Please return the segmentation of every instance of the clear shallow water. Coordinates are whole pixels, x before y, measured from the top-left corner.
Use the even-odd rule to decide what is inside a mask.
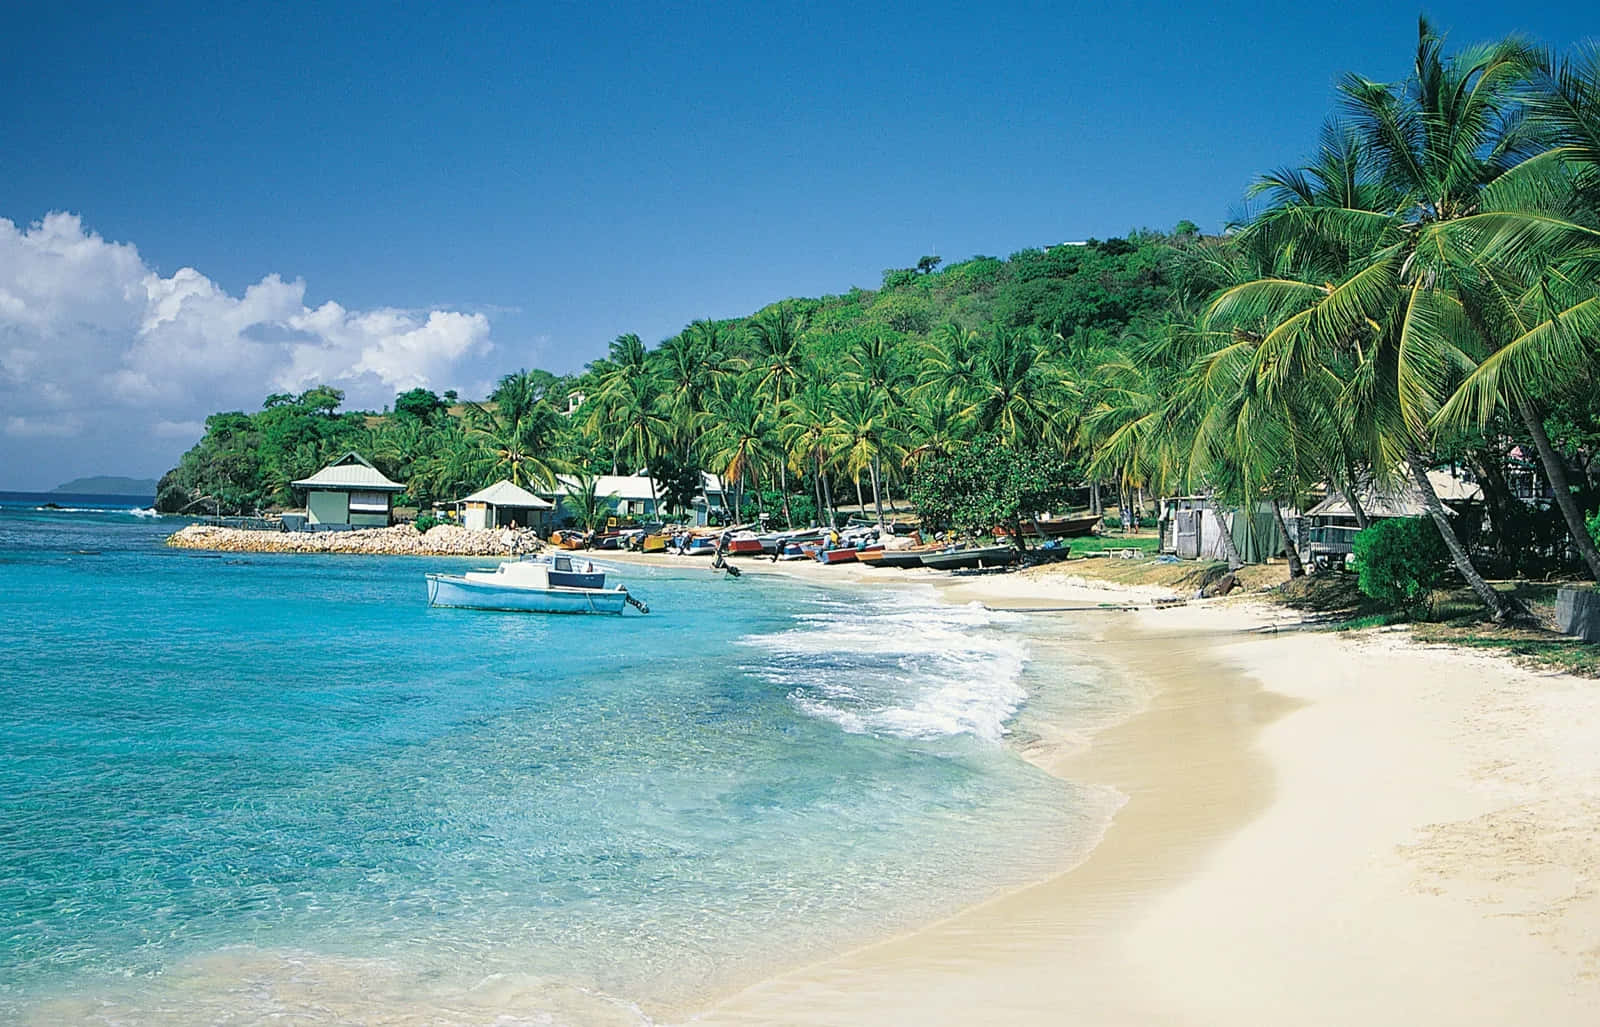
[[[0,1021],[247,1022],[317,1010],[338,1020],[411,1015],[419,1022],[640,1022],[637,1004],[675,1003],[943,913],[1056,868],[1096,838],[1114,797],[1044,776],[1002,741],[1040,677],[1021,618],[936,604],[930,591],[839,593],[766,577],[725,580],[696,563],[669,570],[626,568],[625,580],[652,605],[648,618],[544,617],[426,609],[422,573],[463,566],[462,560],[199,555],[160,545],[172,522],[109,510],[71,513],[0,504],[0,869]]]

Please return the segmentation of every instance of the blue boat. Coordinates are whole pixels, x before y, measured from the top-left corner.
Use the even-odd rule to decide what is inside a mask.
[[[647,614],[649,607],[628,593],[626,587],[583,587],[556,583],[557,575],[567,575],[567,580],[597,577],[603,580],[603,572],[595,575],[586,570],[556,570],[554,561],[573,559],[557,555],[552,559],[537,559],[505,562],[492,570],[469,571],[462,575],[430,574],[426,575],[429,606],[505,611],[552,613],[595,613],[622,614],[629,604]]]

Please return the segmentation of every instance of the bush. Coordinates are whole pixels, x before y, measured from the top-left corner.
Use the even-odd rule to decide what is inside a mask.
[[[413,523],[415,528],[419,534],[425,534],[432,528],[442,522],[433,516],[425,514],[417,517]]]
[[[1590,515],[1586,522],[1588,532],[1595,541],[1597,545],[1600,545],[1600,510],[1598,510]]]
[[[1378,521],[1355,536],[1354,545],[1360,591],[1370,597],[1411,611],[1426,605],[1433,590],[1441,584],[1451,569],[1449,553],[1432,519],[1424,518],[1389,518]]]

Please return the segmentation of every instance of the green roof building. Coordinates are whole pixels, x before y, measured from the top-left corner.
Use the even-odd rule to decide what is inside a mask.
[[[292,487],[305,492],[308,519],[311,526],[387,527],[392,523],[394,495],[404,490],[404,486],[387,478],[362,456],[352,450],[310,477],[292,482]]]

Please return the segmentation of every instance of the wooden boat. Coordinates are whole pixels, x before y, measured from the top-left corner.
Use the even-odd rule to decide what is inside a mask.
[[[760,538],[753,533],[745,532],[732,537],[727,545],[726,552],[731,555],[759,555],[763,553],[764,547]]]
[[[917,547],[891,550],[887,549],[874,555],[870,560],[865,557],[860,558],[863,562],[875,567],[914,568],[923,566],[923,558],[926,554],[938,552],[938,547]]]
[[[569,529],[562,529],[551,533],[549,540],[553,545],[565,550],[577,550],[585,547],[589,537],[584,533]]]
[[[641,550],[646,553],[665,552],[668,545],[668,537],[665,533],[658,532],[645,535],[641,543]]]
[[[777,559],[785,561],[791,560],[812,559],[814,555],[821,547],[821,542],[792,542],[786,543],[777,555]]]
[[[683,550],[684,554],[694,556],[699,555],[710,556],[716,552],[718,544],[717,536],[707,535],[694,535],[689,538],[686,546]]]
[[[857,561],[858,550],[854,548],[838,548],[834,549],[820,549],[815,552],[815,559],[820,563],[827,565],[839,564]]]
[[[949,570],[1007,566],[1018,558],[1015,549],[1009,545],[1002,545],[948,550],[924,553],[921,557],[922,566],[940,570]]]
[[[577,587],[554,583],[561,576],[555,571],[560,561],[568,562],[567,581],[575,574],[582,580],[604,579],[604,575],[572,570],[572,558],[558,555],[549,558],[506,562],[491,570],[469,571],[462,575],[426,574],[429,605],[487,610],[551,613],[598,613],[621,614],[629,604],[648,614],[648,607],[628,593],[626,587]]]
[[[1094,514],[1086,514],[1078,516],[1049,520],[1033,519],[1024,523],[1022,529],[1025,535],[1030,535],[1034,537],[1059,538],[1083,537],[1092,534],[1096,526],[1102,522],[1102,515]],[[996,537],[1009,537],[1009,528],[1001,527],[995,530]]]
[[[824,528],[811,528],[785,532],[769,532],[758,536],[762,546],[762,551],[769,555],[780,554],[785,546],[792,543],[820,542],[826,533]]]

